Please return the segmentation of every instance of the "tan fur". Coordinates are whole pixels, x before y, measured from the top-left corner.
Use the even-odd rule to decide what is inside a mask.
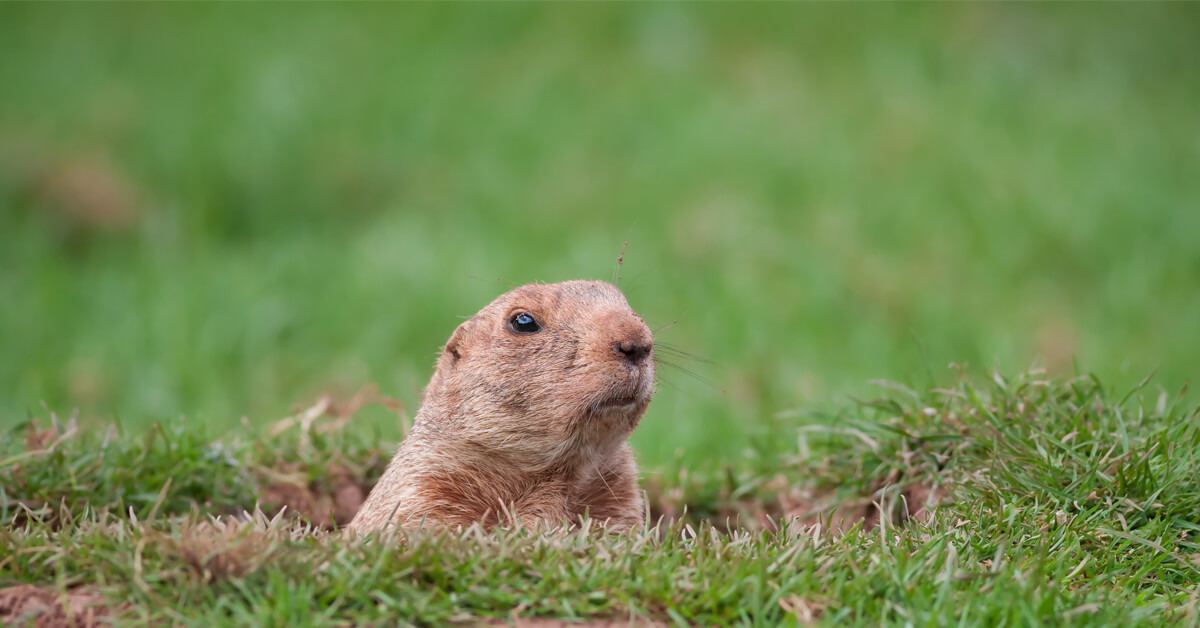
[[[614,529],[629,529],[644,521],[642,497],[637,485],[638,469],[626,440],[643,415],[654,390],[655,373],[650,330],[614,285],[598,281],[572,281],[557,284],[521,286],[503,295],[458,327],[444,347],[411,429],[383,475],[348,528],[359,533],[380,530],[392,523],[402,526],[429,524],[467,525],[479,521],[490,525],[516,523],[530,528],[577,522],[584,513]],[[541,325],[541,332],[518,335],[508,325],[518,312],[529,312]]]

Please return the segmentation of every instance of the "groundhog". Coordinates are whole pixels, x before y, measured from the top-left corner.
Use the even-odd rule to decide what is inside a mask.
[[[656,388],[652,333],[615,285],[600,281],[570,281],[554,284],[522,286],[504,294],[459,326],[442,350],[413,425],[379,481],[347,529],[359,532],[377,531],[390,526],[496,524],[538,527],[577,523],[584,514],[614,530],[627,530],[644,522],[643,500],[637,484],[638,470],[627,439],[643,415]]]

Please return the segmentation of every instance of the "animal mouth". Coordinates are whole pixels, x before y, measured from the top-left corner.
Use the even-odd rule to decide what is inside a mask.
[[[609,396],[592,402],[589,409],[594,413],[604,413],[613,412],[627,414],[637,413],[645,409],[650,400],[653,390],[653,385],[647,385],[644,371],[639,370],[631,381],[622,382],[626,385],[615,386],[607,391]]]
[[[643,393],[639,391],[632,394],[616,395],[592,404],[592,408],[594,412],[616,411],[619,412],[632,413],[645,406],[649,400],[649,395]]]
[[[640,398],[635,396],[626,396],[624,397],[614,397],[596,404],[597,410],[608,409],[633,409],[641,402]]]

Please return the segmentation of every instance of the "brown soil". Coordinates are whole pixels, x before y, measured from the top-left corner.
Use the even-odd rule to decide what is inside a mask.
[[[591,619],[578,622],[572,622],[556,619],[531,617],[531,618],[516,617],[508,619],[501,619],[497,618],[481,621],[477,626],[497,627],[508,626],[514,628],[660,628],[672,625],[667,622],[642,618],[633,619],[623,618]]]
[[[700,517],[707,520],[719,529],[732,530],[746,527],[773,530],[783,523],[796,521],[809,528],[820,523],[823,530],[838,537],[861,522],[863,531],[869,531],[879,526],[882,520],[897,526],[911,520],[924,521],[934,507],[948,500],[949,496],[945,487],[925,481],[912,482],[899,489],[905,478],[897,476],[874,484],[869,495],[846,497],[833,488],[811,488],[798,485],[781,474],[767,482],[760,494],[747,496],[739,500],[722,500],[718,512]],[[646,485],[650,499],[652,520],[672,521],[681,517],[696,518],[691,512],[684,516],[683,490],[678,489],[665,491],[651,480]]]
[[[328,529],[335,523],[341,526],[349,523],[364,501],[366,493],[348,470],[340,466],[330,466],[329,477],[326,487],[313,482],[306,482],[300,466],[293,464],[278,469],[274,481],[269,484],[263,494],[264,510],[275,511],[284,506],[291,512],[302,516],[312,523]]]
[[[880,504],[878,499],[864,498],[834,503],[832,491],[816,496],[806,504],[792,504],[784,510],[789,518],[801,518],[805,525],[821,524],[832,534],[840,536],[862,521],[862,531],[868,531],[878,527],[884,518],[892,525],[899,525],[911,520],[924,521],[934,507],[948,498],[945,488],[918,482],[900,491],[899,497],[892,497],[893,502]]]
[[[121,609],[105,606],[106,600],[101,596],[81,590],[60,592],[31,585],[19,585],[0,589],[0,624],[18,626],[31,625],[37,628],[56,628],[60,627],[87,628],[110,625]]]

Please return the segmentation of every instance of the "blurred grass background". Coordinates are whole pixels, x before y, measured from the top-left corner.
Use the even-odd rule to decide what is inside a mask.
[[[134,427],[182,416],[218,429],[277,420],[324,391],[346,394],[372,382],[415,412],[437,350],[459,321],[514,284],[582,277],[609,279],[623,242],[628,241],[620,286],[653,327],[678,321],[658,338],[711,361],[683,365],[713,382],[711,386],[671,370],[634,439],[644,463],[729,458],[797,421],[792,410],[836,404],[882,377],[921,386],[949,378],[948,363],[1016,370],[1038,362],[1067,375],[1078,365],[1113,384],[1133,383],[1160,366],[1159,383],[1173,389],[1195,374],[1200,342],[1200,13],[1195,5],[481,5],[6,5],[0,15],[0,428],[50,409]],[[387,439],[399,434],[395,416],[372,417]]]

